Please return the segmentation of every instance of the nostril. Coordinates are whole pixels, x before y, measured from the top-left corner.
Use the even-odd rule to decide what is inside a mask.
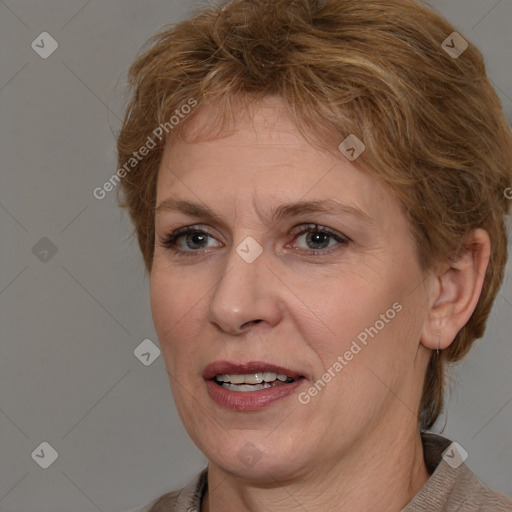
[[[257,319],[259,320],[250,321],[243,324],[240,328],[241,329],[247,325],[253,323],[258,323],[262,321],[261,319]]]

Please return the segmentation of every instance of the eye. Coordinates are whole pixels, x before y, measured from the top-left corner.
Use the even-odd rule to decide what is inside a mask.
[[[293,247],[309,255],[317,256],[329,254],[335,250],[339,249],[338,245],[345,246],[351,241],[348,238],[327,227],[320,226],[316,224],[309,224],[300,226],[291,232],[295,242],[301,238],[305,237],[307,248]],[[200,254],[206,249],[210,247],[218,247],[223,244],[208,245],[209,238],[214,239],[210,231],[206,228],[200,228],[196,226],[188,226],[176,230],[163,238],[160,242],[160,246],[165,248],[171,251],[178,256],[194,256]]]
[[[315,224],[309,224],[307,225],[298,227],[299,232],[291,233],[296,235],[294,242],[304,237],[307,247],[304,251],[311,255],[322,255],[329,254],[334,250],[340,249],[337,245],[347,246],[350,241],[348,238],[329,228]]]
[[[213,238],[210,232],[206,229],[200,229],[194,226],[188,226],[176,230],[162,239],[160,245],[165,248],[170,250],[176,254],[181,255],[193,256],[195,252],[197,254],[200,250],[210,247],[204,244],[207,243],[209,237]],[[184,239],[180,245],[180,239]]]

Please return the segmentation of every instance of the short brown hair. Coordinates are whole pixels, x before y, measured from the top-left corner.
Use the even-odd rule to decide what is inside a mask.
[[[460,56],[449,55],[442,45],[446,39],[452,47],[454,27],[437,14],[413,0],[235,0],[197,11],[191,18],[161,32],[150,40],[151,45],[131,66],[128,76],[132,94],[118,140],[118,164],[121,169],[150,138],[156,147],[131,167],[121,180],[122,206],[128,208],[148,272],[151,272],[155,238],[154,215],[157,176],[165,144],[170,137],[179,137],[185,127],[210,100],[215,100],[225,114],[233,97],[245,97],[254,102],[270,94],[283,98],[299,128],[310,140],[339,142],[354,133],[367,147],[355,163],[392,188],[406,212],[416,241],[419,262],[425,271],[462,249],[466,237],[472,229],[484,228],[490,236],[492,251],[480,299],[468,323],[460,329],[453,343],[439,355],[433,352],[425,379],[419,420],[423,429],[430,429],[442,409],[445,365],[463,358],[476,338],[483,337],[486,321],[502,281],[507,257],[507,243],[504,219],[511,205],[504,192],[512,185],[512,137],[496,93],[488,80],[482,55],[471,43]],[[169,124],[169,118],[192,100],[198,106],[178,124]],[[154,141],[156,128],[164,126],[166,135]]]

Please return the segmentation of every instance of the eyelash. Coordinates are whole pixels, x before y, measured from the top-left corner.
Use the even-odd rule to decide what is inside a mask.
[[[213,236],[211,232],[207,229],[202,229],[192,226],[188,226],[176,230],[165,237],[160,242],[160,246],[171,251],[178,256],[195,256],[203,254],[204,250],[190,250],[184,251],[176,248],[175,244],[178,238],[184,235],[193,234],[197,234]],[[329,228],[315,224],[307,224],[297,227],[303,229],[296,233],[290,233],[295,237],[294,241],[302,235],[311,231],[327,235],[334,239],[343,246],[348,245],[351,241],[350,239],[337,233]],[[305,251],[312,256],[324,256],[330,254],[335,251],[337,246],[334,246],[326,249],[315,249],[307,250],[303,249],[300,251]]]

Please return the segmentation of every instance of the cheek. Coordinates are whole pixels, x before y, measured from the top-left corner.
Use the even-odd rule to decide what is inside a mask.
[[[171,295],[168,291],[172,289],[163,277],[157,271],[153,270],[150,282],[150,300],[152,317],[154,326],[161,343],[163,342],[163,334],[165,330],[170,328],[175,314],[175,305]]]
[[[302,321],[303,327],[314,337],[318,339],[318,348],[327,351],[334,349],[341,350],[367,328],[374,325],[379,319],[382,314],[392,307],[397,295],[393,290],[387,289],[383,283],[367,281],[356,275],[345,275],[329,286],[322,287],[321,293],[309,294],[303,293],[304,300],[310,309],[305,317],[310,321]]]
[[[411,293],[414,288],[411,284],[418,276],[413,268],[390,269],[377,275],[373,273],[365,275],[351,273],[332,281],[331,286],[322,287],[323,293],[303,294],[306,303],[311,309],[305,316],[298,315],[296,320],[302,325],[302,329],[322,362],[325,369],[331,367],[339,356],[346,356],[347,366],[389,369],[400,361],[409,360],[415,353],[423,311],[420,301],[419,292]]]
[[[189,425],[189,419],[194,416],[190,396],[202,392],[193,388],[199,384],[195,381],[190,381],[190,372],[191,364],[197,357],[197,346],[198,333],[194,331],[201,325],[197,317],[202,303],[198,303],[198,297],[187,290],[198,290],[194,285],[185,283],[182,277],[181,281],[178,273],[157,262],[153,267],[149,282],[151,311],[155,330],[158,337],[170,383],[175,405],[179,415],[188,431],[196,427]]]
[[[170,273],[165,273],[155,270],[152,274],[150,284],[150,300],[153,323],[161,345],[163,349],[169,349],[173,350],[175,344],[172,340],[183,340],[182,336],[191,336],[191,327],[198,324],[190,321],[201,305],[194,294],[187,294],[187,286],[180,286]]]

